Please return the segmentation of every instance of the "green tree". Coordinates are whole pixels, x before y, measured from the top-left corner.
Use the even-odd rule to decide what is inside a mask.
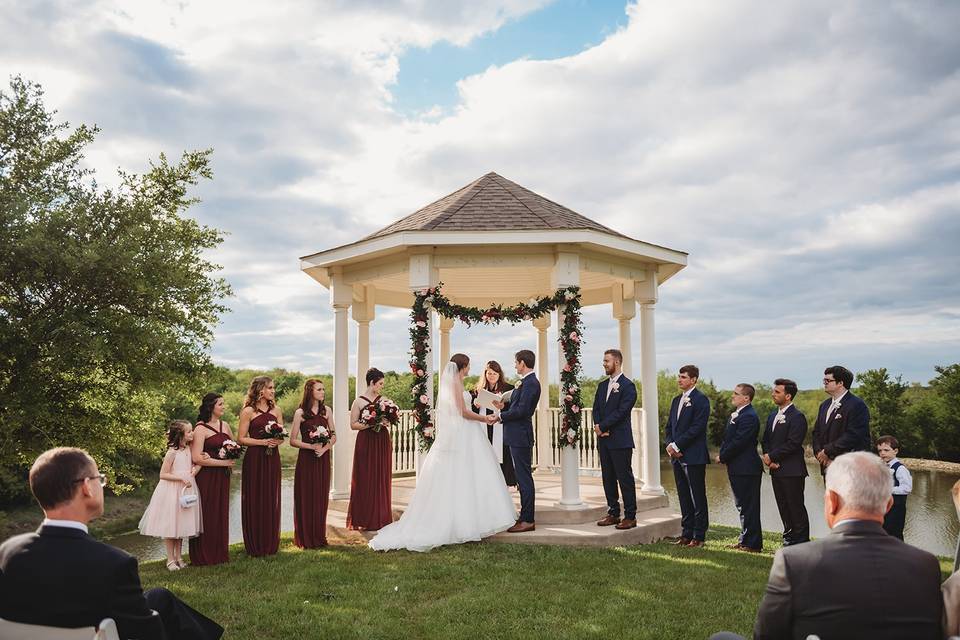
[[[960,415],[957,410],[960,405],[960,363],[947,366],[935,366],[937,376],[929,383],[933,395],[932,418],[926,429],[934,457],[944,460],[956,461],[960,460]]]
[[[867,370],[858,374],[856,379],[859,384],[858,393],[866,403],[870,411],[870,425],[872,434],[875,438],[881,435],[895,435],[900,441],[905,439],[903,415],[904,404],[903,396],[908,386],[902,382],[902,375],[892,379],[886,368]]]
[[[195,201],[187,191],[202,178],[210,178],[209,151],[187,152],[174,164],[161,155],[142,176],[121,172],[118,188],[101,189],[82,165],[85,148],[93,141],[98,129],[53,122],[55,113],[45,109],[41,87],[14,77],[7,92],[0,93],[0,283],[0,499],[9,500],[25,496],[25,471],[39,451],[58,445],[82,446],[91,452],[114,483],[137,482],[143,464],[161,454],[164,422],[172,410],[196,402],[196,388],[206,383],[212,328],[226,308],[220,301],[231,292],[226,282],[213,275],[218,268],[203,256],[222,241],[222,234],[182,215]]]

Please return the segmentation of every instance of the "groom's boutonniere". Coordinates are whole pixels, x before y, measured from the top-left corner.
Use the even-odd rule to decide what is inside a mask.
[[[785,414],[779,414],[776,421],[779,425],[786,422]]]
[[[684,400],[684,407],[688,407],[692,406],[692,402],[689,396],[687,396]]]
[[[611,390],[611,393],[618,393],[619,391],[619,387],[620,387],[619,383],[614,381],[615,382],[611,382],[610,386]]]
[[[518,380],[514,387],[515,389],[519,389],[521,387],[522,383],[522,379],[520,380]]]

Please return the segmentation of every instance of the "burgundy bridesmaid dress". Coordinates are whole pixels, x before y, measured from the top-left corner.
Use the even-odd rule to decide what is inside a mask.
[[[189,540],[189,550],[191,565],[213,565],[229,562],[229,509],[231,467],[209,467],[203,466],[195,477],[195,481],[200,498],[202,526],[202,534]],[[218,458],[221,445],[230,437],[222,430],[222,420],[216,429],[205,423],[199,423],[197,427],[208,430],[202,450],[212,458]]]
[[[330,486],[330,450],[326,451],[322,457],[317,457],[314,450],[300,448],[296,465],[294,484],[294,544],[301,548],[315,548],[327,546],[326,525]],[[310,440],[308,433],[318,426],[328,427],[326,415],[318,415],[302,421],[300,427],[301,437],[305,443]]]
[[[267,446],[251,446],[246,448],[242,468],[241,503],[241,514],[243,538],[245,549],[249,556],[255,557],[275,554],[279,549],[280,529],[280,492],[281,472],[280,453],[275,447],[269,456]],[[257,414],[249,423],[248,437],[259,439],[267,438],[264,431],[266,424],[277,419],[271,412]]]
[[[392,447],[388,428],[384,427],[379,432],[369,429],[360,430],[357,435],[353,463],[351,491],[346,523],[348,528],[360,530],[375,531],[392,522]],[[370,404],[379,401],[380,395],[373,400],[360,396]]]

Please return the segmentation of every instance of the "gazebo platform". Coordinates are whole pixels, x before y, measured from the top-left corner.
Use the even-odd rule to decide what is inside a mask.
[[[537,488],[536,505],[536,531],[519,534],[500,533],[483,541],[522,544],[551,544],[556,545],[609,547],[649,543],[680,534],[680,515],[669,508],[667,496],[648,496],[638,493],[637,527],[629,530],[617,530],[613,527],[599,527],[595,523],[606,514],[606,506],[600,477],[580,476],[580,495],[585,507],[573,510],[556,507],[561,496],[561,476],[550,472],[541,472],[534,475]],[[345,523],[348,501],[334,500],[329,504],[328,527],[331,539],[345,542],[364,543],[376,534],[345,530]],[[396,478],[393,483],[393,505],[395,518],[399,517],[405,509],[415,486],[415,478]],[[519,494],[513,492],[514,500],[519,510]]]

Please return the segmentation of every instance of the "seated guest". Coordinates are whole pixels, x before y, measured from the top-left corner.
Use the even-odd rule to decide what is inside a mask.
[[[960,571],[950,576],[943,584],[941,588],[943,597],[943,636],[949,638],[960,637]]]
[[[113,618],[122,638],[214,640],[222,635],[223,629],[182,602],[166,589],[156,588],[142,592],[136,559],[123,551],[98,541],[88,535],[87,523],[103,514],[105,480],[94,461],[85,451],[75,448],[55,448],[42,453],[32,466],[29,476],[30,488],[46,516],[37,532],[14,536],[0,545],[0,617],[16,622],[68,628],[95,627],[103,618]]]
[[[889,468],[875,454],[864,452],[854,452],[837,456],[827,468],[824,514],[832,532],[824,538],[809,543],[782,548],[776,553],[764,596],[760,604],[754,629],[754,639],[819,637],[823,640],[868,638],[874,640],[909,638],[915,640],[941,638],[941,600],[939,563],[933,555],[904,543],[883,530],[884,515],[891,504],[892,479]],[[716,640],[738,637],[724,632],[713,636]]]

